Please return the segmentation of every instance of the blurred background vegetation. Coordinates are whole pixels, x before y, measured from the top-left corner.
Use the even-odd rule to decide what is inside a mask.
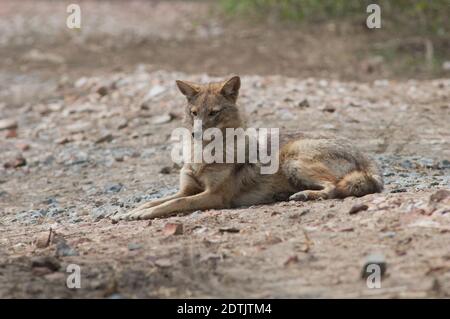
[[[440,71],[443,63],[450,58],[450,42],[449,38],[450,26],[449,20],[450,0],[312,0],[220,0],[223,8],[227,14],[250,17],[271,22],[278,22],[302,25],[334,24],[351,26],[354,28],[353,33],[357,29],[373,32],[377,32],[376,40],[389,40],[383,44],[379,41],[370,49],[388,61],[404,55],[404,66],[409,68],[413,65],[422,66],[430,71]],[[377,3],[381,9],[381,30],[369,30],[364,23],[369,15],[366,11],[367,5]]]
[[[255,13],[263,16],[285,20],[304,22],[322,22],[332,19],[336,20],[346,18],[355,21],[365,21],[367,16],[366,9],[369,4],[376,3],[381,7],[383,24],[384,22],[386,27],[393,27],[420,33],[426,35],[444,36],[448,34],[448,22],[450,7],[450,2],[446,0],[382,0],[375,1],[370,0],[221,0],[224,7],[229,13]]]

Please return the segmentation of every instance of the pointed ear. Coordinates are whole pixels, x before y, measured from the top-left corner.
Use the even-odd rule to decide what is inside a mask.
[[[176,83],[178,87],[182,94],[186,96],[189,99],[193,97],[198,94],[200,90],[199,86],[193,83],[185,81],[177,80],[176,79]]]
[[[225,97],[232,99],[235,102],[237,99],[239,93],[240,85],[240,77],[238,76],[234,76],[224,83],[221,90],[221,94]]]

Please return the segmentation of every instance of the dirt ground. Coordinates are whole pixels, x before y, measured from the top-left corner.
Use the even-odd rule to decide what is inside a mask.
[[[82,31],[65,29],[65,3],[50,1],[5,1],[0,2],[0,286],[0,298],[131,298],[135,297],[292,298],[383,298],[450,297],[450,78],[444,75],[433,79],[404,77],[369,55],[357,55],[368,35],[357,33],[306,32],[298,28],[265,27],[224,17],[212,6],[201,1],[132,1],[125,10],[119,2],[82,2]],[[332,133],[352,139],[360,148],[373,155],[383,169],[386,186],[384,193],[355,198],[314,202],[286,202],[228,210],[210,210],[149,221],[111,223],[111,216],[138,204],[176,191],[179,168],[170,162],[171,130],[180,126],[184,100],[175,87],[176,78],[202,82],[219,79],[230,74],[243,75],[239,103],[253,127],[277,127],[288,130]],[[369,289],[361,275],[365,263],[374,259],[386,268],[379,289]],[[69,264],[81,266],[81,289],[69,289],[66,285]],[[366,204],[365,210],[350,214],[351,209]],[[176,234],[171,229],[174,222],[182,226]]]

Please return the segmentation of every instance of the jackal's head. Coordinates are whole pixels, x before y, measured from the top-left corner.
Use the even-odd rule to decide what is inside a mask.
[[[193,130],[194,120],[202,120],[202,129],[203,131],[209,128],[217,128],[223,131],[227,128],[235,128],[242,127],[243,125],[236,102],[237,101],[240,85],[240,79],[237,75],[228,80],[221,82],[217,82],[205,84],[197,84],[185,81],[176,81],[178,87],[182,94],[186,96],[187,100],[187,104],[185,110],[184,123],[189,129]]]

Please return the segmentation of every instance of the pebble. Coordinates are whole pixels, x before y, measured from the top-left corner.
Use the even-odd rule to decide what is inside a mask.
[[[171,168],[167,166],[166,166],[162,168],[161,168],[159,172],[159,173],[164,174],[170,174],[171,172]]]
[[[128,250],[132,251],[141,249],[142,247],[142,245],[137,243],[129,243],[128,246]]]
[[[26,159],[21,155],[18,155],[13,159],[7,162],[3,165],[5,169],[23,167],[21,166],[25,166],[27,163]]]
[[[69,125],[64,128],[69,132],[73,134],[80,133],[82,133],[91,129],[92,125],[90,122],[76,122],[74,123]]]
[[[160,85],[156,85],[151,88],[144,98],[144,101],[147,101],[152,99],[165,92],[168,89],[165,87]]]
[[[450,190],[443,189],[436,192],[430,196],[430,202],[434,202],[434,203],[446,201],[450,201]]]
[[[384,232],[380,234],[380,238],[394,238],[396,236],[396,232],[390,231],[386,231],[388,232]]]
[[[283,265],[285,266],[294,265],[292,264],[297,264],[299,261],[299,259],[297,255],[292,255],[294,256],[290,256],[284,261]]]
[[[108,88],[105,86],[99,86],[96,90],[96,91],[100,96],[104,96],[108,94]]]
[[[73,140],[68,137],[62,137],[55,140],[55,142],[56,144],[63,145],[70,142],[71,141]]]
[[[64,241],[60,241],[57,245],[56,250],[56,256],[62,257],[71,256],[78,256],[79,254],[76,250],[71,247]]]
[[[47,268],[53,271],[55,271],[59,270],[61,266],[59,262],[55,257],[49,256],[38,256],[40,257],[35,257],[31,259],[31,266],[34,268],[38,268],[36,267],[43,268]]]
[[[49,234],[47,233],[45,233],[38,236],[35,241],[35,246],[40,249],[45,248],[49,246]]]
[[[302,108],[306,108],[310,107],[310,104],[308,100],[306,99],[303,100],[298,103],[298,107]]]
[[[114,184],[108,185],[106,186],[104,192],[108,194],[113,193],[117,193],[121,191],[123,187],[123,184],[119,183],[118,184]]]
[[[106,142],[111,142],[114,138],[112,134],[111,133],[107,133],[98,138],[95,142],[95,144],[100,144]]]
[[[172,266],[172,261],[170,259],[166,258],[160,258],[155,261],[155,265],[162,268],[167,268]]]
[[[126,119],[121,119],[117,124],[117,129],[120,130],[121,130],[127,127],[128,125],[128,120]]]
[[[12,119],[3,119],[1,120],[0,121],[0,130],[13,130],[17,128],[18,126],[18,124],[16,120]]]
[[[238,233],[241,231],[237,228],[233,227],[221,227],[220,229],[219,227],[219,232],[223,233],[227,232],[228,233]]]
[[[26,143],[18,143],[17,142],[16,147],[22,151],[26,151],[30,149],[30,145]]]
[[[369,207],[365,204],[357,204],[353,206],[352,207],[349,212],[350,215],[353,215],[359,213],[361,211],[367,210],[368,208]]]
[[[44,209],[38,209],[40,210],[31,211],[31,217],[32,219],[36,219],[43,218],[45,215],[46,217],[47,211]]]
[[[105,205],[100,207],[92,209],[91,214],[92,217],[97,221],[110,216],[117,212],[118,210],[116,206],[110,205]]]
[[[17,131],[18,130],[12,129],[10,130],[8,130],[6,134],[6,138],[16,138],[18,136]]]
[[[323,108],[322,111],[330,113],[333,113],[337,110],[333,107],[331,106],[327,106]]]
[[[153,117],[151,121],[152,124],[164,124],[169,122],[173,119],[173,115],[169,113]]]
[[[168,223],[164,226],[163,233],[166,236],[176,235],[180,235],[183,234],[183,225],[180,223]]]
[[[392,190],[391,189],[390,193],[400,193],[407,192],[407,189],[405,188],[397,188]]]

